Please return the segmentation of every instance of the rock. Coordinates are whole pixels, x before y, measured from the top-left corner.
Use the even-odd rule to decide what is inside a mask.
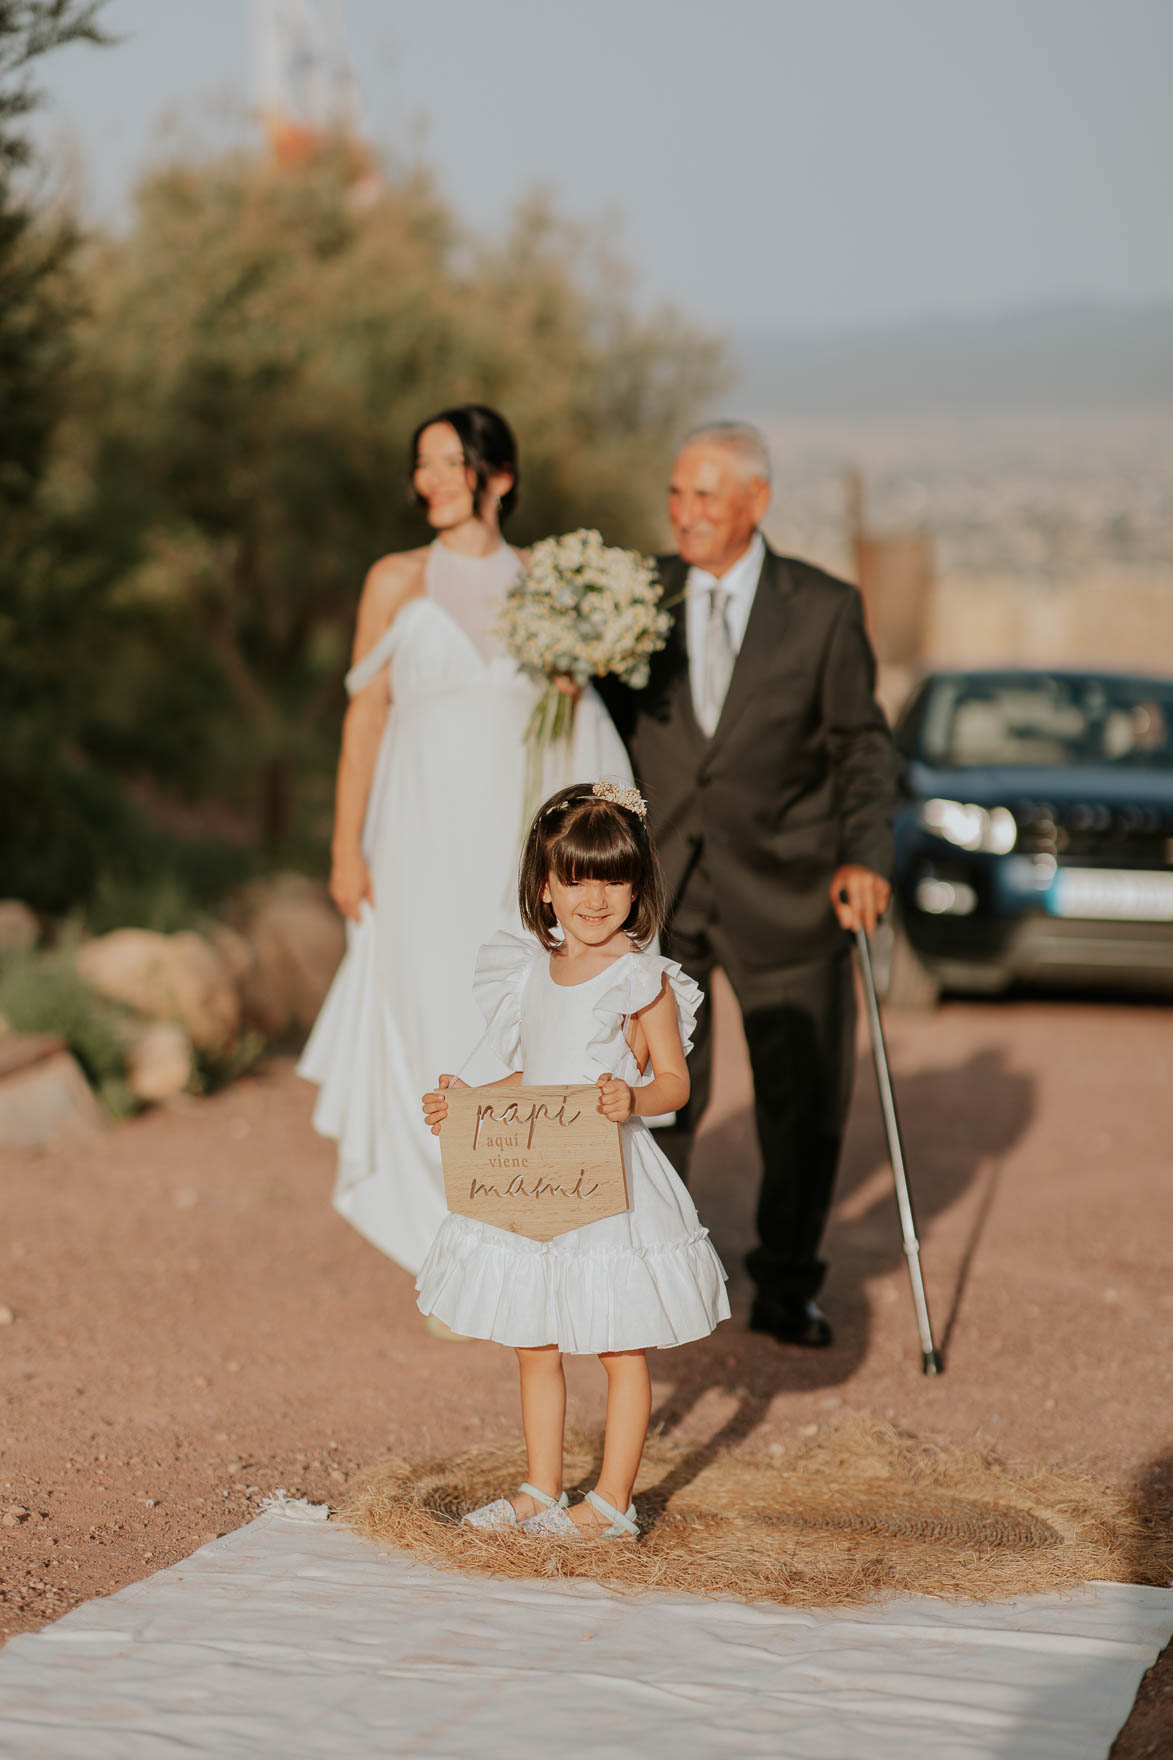
[[[54,1036],[8,1034],[0,1043],[0,1146],[21,1147],[92,1135],[103,1129],[108,1122],[81,1069],[62,1041]]]
[[[345,929],[323,886],[297,874],[282,874],[248,888],[237,901],[236,925],[251,949],[252,963],[239,982],[245,1015],[272,1039],[295,1029],[304,1032],[313,1024],[345,949]]]
[[[173,1021],[153,1021],[140,1028],[131,1039],[127,1052],[129,1086],[135,1097],[146,1102],[162,1102],[185,1090],[191,1074],[193,1047],[192,1041],[184,1027]]]
[[[123,1003],[150,1020],[181,1022],[198,1050],[215,1053],[231,1048],[239,1031],[241,1012],[239,998],[225,959],[211,943],[192,931],[166,935],[144,930],[120,929],[82,945],[75,959],[78,973],[98,994]]]
[[[11,953],[28,951],[36,946],[40,938],[40,925],[36,915],[29,906],[22,901],[14,899],[0,900],[0,952]]]
[[[253,951],[246,937],[224,923],[217,923],[208,931],[208,938],[223,960],[234,982],[239,987],[247,978],[255,962]]]

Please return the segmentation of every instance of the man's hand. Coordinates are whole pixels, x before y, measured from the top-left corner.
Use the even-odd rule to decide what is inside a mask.
[[[599,1110],[611,1121],[621,1124],[631,1116],[634,1110],[634,1096],[631,1086],[621,1079],[607,1074],[597,1077],[597,1084],[600,1090]]]
[[[861,865],[848,863],[836,870],[830,885],[830,898],[841,928],[853,932],[862,926],[869,935],[873,934],[880,918],[888,908],[891,892],[890,884],[879,874]]]

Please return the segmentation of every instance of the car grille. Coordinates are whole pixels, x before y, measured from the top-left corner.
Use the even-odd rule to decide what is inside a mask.
[[[1036,800],[1008,802],[1019,826],[1017,848],[1025,854],[1049,854],[1068,860],[1077,859],[1156,869],[1173,865],[1173,808],[1109,805],[1092,801],[1059,804]]]

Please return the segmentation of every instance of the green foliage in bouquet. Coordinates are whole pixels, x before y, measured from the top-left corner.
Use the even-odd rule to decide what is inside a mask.
[[[534,543],[524,572],[508,593],[500,626],[507,648],[522,669],[544,686],[527,729],[527,781],[523,823],[528,824],[542,794],[545,759],[554,746],[571,741],[575,698],[563,685],[585,686],[591,679],[612,675],[635,690],[647,686],[650,657],[665,645],[672,621],[662,602],[662,587],[654,560],[636,551],[606,545],[598,529],[581,529]]]

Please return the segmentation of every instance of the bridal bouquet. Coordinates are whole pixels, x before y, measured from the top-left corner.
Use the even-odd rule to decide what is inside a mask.
[[[558,684],[559,677],[584,687],[590,678],[613,675],[634,689],[643,689],[648,682],[650,657],[664,646],[672,620],[661,604],[662,587],[653,560],[638,553],[605,545],[598,530],[582,530],[538,541],[531,547],[527,568],[508,592],[499,628],[508,649],[523,671],[546,684],[527,729],[529,760],[527,811],[536,809],[546,754],[557,742],[569,743],[573,730],[575,695]]]

